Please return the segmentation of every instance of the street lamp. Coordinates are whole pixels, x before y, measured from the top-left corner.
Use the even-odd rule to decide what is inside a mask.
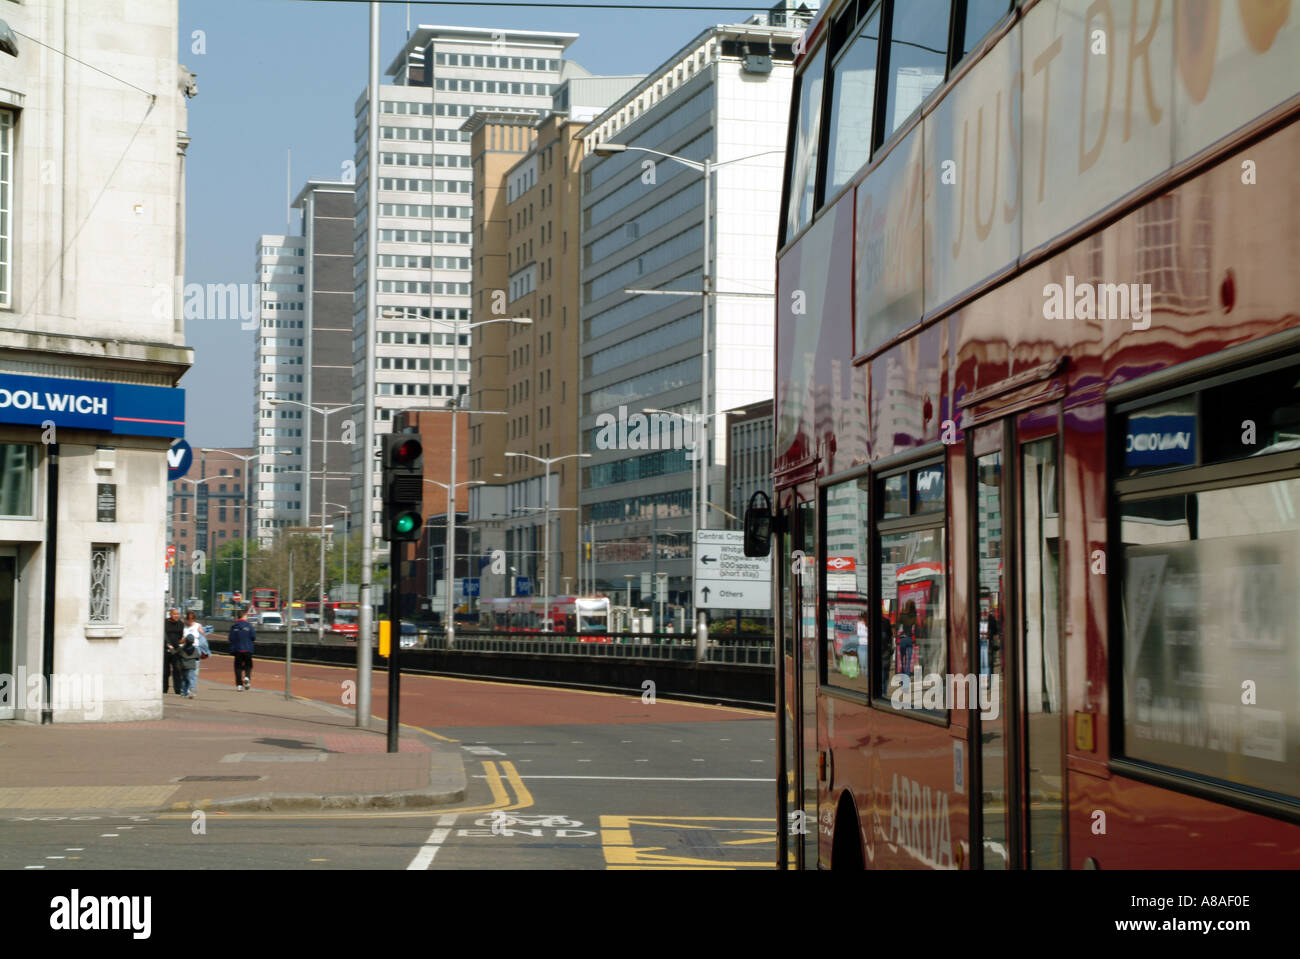
[[[549,481],[551,464],[570,458],[590,458],[592,454],[588,453],[567,454],[559,457],[546,458],[520,452],[506,452],[504,456],[527,458],[544,464],[546,469],[545,476],[545,490],[544,551],[544,620],[547,630],[550,630],[549,610],[550,586],[549,566],[550,562],[549,540],[551,487]]]
[[[626,591],[627,625],[625,632],[632,633],[632,621],[633,617],[631,599],[631,585],[633,580],[636,579],[636,574],[628,573],[623,574],[626,584]]]
[[[455,538],[455,493],[456,449],[458,417],[453,416],[451,434],[451,478],[453,482],[447,486],[448,499],[447,518],[448,544],[453,547],[447,550],[447,567],[446,576],[448,584],[447,617],[445,628],[449,647],[454,644],[454,620],[450,590],[454,575],[453,557]],[[450,320],[434,318],[433,322],[449,323],[453,328],[452,372],[452,394],[450,406],[454,411],[459,405],[458,380],[458,359],[459,335],[462,324],[457,317]],[[512,318],[495,318],[464,324],[465,329],[470,330],[494,323],[503,322],[531,325],[533,319],[525,317]]]
[[[449,535],[444,545],[447,552],[446,575],[447,582],[444,614],[448,623],[454,623],[454,603],[453,590],[454,582],[455,516],[450,512],[443,530]],[[471,486],[486,485],[486,481],[475,480],[449,484],[426,478],[424,482],[441,487],[449,493],[449,504],[454,510],[454,489],[460,486]],[[432,564],[429,560],[429,547],[428,540],[429,532],[426,537],[426,561],[429,562],[427,588],[430,595],[430,608],[432,611]],[[455,472],[455,460],[453,452],[452,465],[452,479]],[[453,633],[447,629],[449,642],[453,641]],[[455,427],[455,417],[453,417],[453,431]],[[426,524],[426,532],[430,528]]]
[[[325,502],[327,498],[328,461],[327,451],[328,426],[329,416],[342,410],[361,408],[363,404],[352,404],[340,405],[327,408],[317,407],[300,401],[272,399],[270,405],[299,405],[321,416],[323,421],[322,429],[321,502]],[[324,643],[324,609],[326,600],[325,589],[325,509],[322,505],[321,514],[319,574],[320,578],[318,596],[318,642]],[[307,481],[308,520],[309,520],[311,471],[309,467],[306,471]],[[370,490],[366,490],[364,495],[368,498]],[[310,441],[308,447],[310,456]]]
[[[209,448],[201,448],[201,453],[221,453],[240,460],[244,463],[244,496],[242,530],[242,536],[241,597],[241,605],[247,601],[247,544],[250,528],[248,520],[249,502],[249,495],[251,484],[251,479],[249,473],[249,463],[265,454],[260,452],[245,456],[225,449]],[[269,451],[271,455],[280,455],[291,454],[292,450],[282,449]]]
[[[458,484],[439,484],[448,491],[447,529],[449,542],[454,543],[456,519],[455,508],[455,489]],[[447,407],[434,409],[423,409],[418,412],[448,413],[463,413],[475,415],[509,415],[507,411],[491,411],[459,409],[457,402],[458,397],[453,396]],[[450,479],[454,480],[457,465],[456,456],[457,417],[453,414],[451,437]],[[449,647],[454,646],[454,616],[446,624],[446,635]],[[531,323],[526,317],[517,319],[489,320],[470,325],[471,327],[496,322],[508,322]],[[451,560],[451,550],[447,550],[446,574],[449,582],[454,578],[454,570]],[[450,618],[451,610],[451,601],[449,592],[446,612]],[[453,377],[453,387],[457,386]]]
[[[348,539],[350,531],[350,519],[352,511],[350,507],[334,503],[322,502],[322,507],[333,507],[343,511],[345,526],[343,540],[342,585],[343,596],[346,596],[347,574],[347,555]],[[323,608],[320,612],[323,620],[324,613]]]

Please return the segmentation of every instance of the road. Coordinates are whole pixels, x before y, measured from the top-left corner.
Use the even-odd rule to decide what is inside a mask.
[[[635,696],[422,676],[402,677],[402,722],[463,749],[470,784],[465,804],[443,810],[225,814],[213,810],[198,824],[189,813],[131,814],[72,810],[0,817],[0,868],[86,869],[562,869],[771,868],[773,859],[773,725],[770,714],[706,705],[644,701]],[[336,704],[344,700],[353,671],[339,667],[294,665],[293,694]],[[283,664],[258,662],[253,679],[257,690],[283,689]],[[203,666],[202,682],[232,682],[228,657],[216,656]],[[386,674],[376,673],[372,693],[375,716],[386,712]]]

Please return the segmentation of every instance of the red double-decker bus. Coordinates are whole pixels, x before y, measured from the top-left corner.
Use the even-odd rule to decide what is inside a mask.
[[[778,255],[775,372],[775,535],[778,557],[778,797],[780,867],[983,868],[1293,867],[1300,858],[1300,491],[1300,71],[1300,9],[1287,2],[831,0],[799,44]]]

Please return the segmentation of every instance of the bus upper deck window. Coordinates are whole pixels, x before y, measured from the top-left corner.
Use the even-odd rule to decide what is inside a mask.
[[[837,25],[832,37],[833,56],[831,100],[828,137],[828,196],[847,183],[854,174],[865,165],[870,156],[879,40],[880,13],[877,9],[864,23],[855,24],[851,9]]]
[[[889,82],[885,117],[886,137],[901,126],[921,104],[945,79],[951,0],[909,0],[894,4],[889,51]]]
[[[961,56],[965,56],[978,45],[989,32],[1008,12],[1011,5],[1009,0],[967,0],[966,4]]]
[[[789,205],[786,235],[787,239],[791,237],[810,221],[815,210],[821,114],[825,60],[824,45],[815,55],[797,82],[798,110],[790,163]]]

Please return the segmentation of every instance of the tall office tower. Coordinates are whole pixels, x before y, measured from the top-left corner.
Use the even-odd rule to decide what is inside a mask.
[[[370,118],[364,91],[356,105],[356,164],[357,168],[354,312],[353,403],[364,403],[365,363],[374,363],[376,388],[376,432],[387,432],[396,411],[448,407],[455,396],[468,395],[470,374],[471,266],[472,175],[468,134],[460,129],[466,118],[480,110],[510,110],[540,114],[550,108],[553,88],[566,77],[587,72],[562,56],[577,34],[421,25],[386,70],[393,84],[380,87],[379,157],[367,157]],[[372,184],[377,191],[378,261],[376,337],[366,349],[366,205]],[[352,446],[353,510],[362,516],[360,481],[362,444]],[[369,492],[372,523],[379,519],[378,485]]]
[[[623,590],[625,574],[668,573],[668,603],[690,609],[692,456],[676,429],[638,438],[634,424],[603,433],[597,428],[610,417],[638,417],[646,408],[689,414],[701,412],[702,372],[701,297],[629,294],[626,288],[699,292],[702,287],[704,186],[700,171],[631,148],[647,148],[693,160],[729,163],[713,172],[710,271],[713,277],[708,362],[708,410],[714,413],[772,398],[772,301],[775,246],[792,69],[792,45],[803,26],[769,26],[766,14],[742,23],[705,30],[580,131],[586,154],[583,166],[581,430],[590,460],[583,460],[582,519],[595,525],[597,590]],[[710,477],[704,499],[724,506],[725,422],[720,414],[711,422]],[[628,151],[598,158],[593,149],[605,141],[629,146]],[[722,527],[722,515],[714,511],[709,525]]]
[[[300,406],[273,406],[272,400],[306,401],[306,260],[305,239],[301,236],[270,234],[261,236],[256,250],[259,297],[259,327],[255,344],[256,384],[254,441],[258,459],[254,461],[256,537],[260,545],[270,546],[276,529],[300,524],[304,501],[305,410]]]
[[[297,406],[284,407],[301,413],[305,424],[302,462],[305,472],[296,475],[303,483],[300,525],[315,528],[322,525],[322,509],[325,527],[343,532],[347,527],[351,496],[351,448],[362,435],[362,409],[349,408],[353,403],[352,375],[353,255],[355,184],[337,181],[309,180],[294,200],[294,207],[301,211],[305,253],[306,294],[303,313],[305,386],[301,402],[318,410],[335,410],[326,415]]]
[[[643,78],[633,77],[574,77],[555,90],[551,111],[540,120],[528,114],[479,113],[464,124],[474,137],[471,146],[475,175],[475,261],[473,310],[480,320],[494,315],[531,317],[531,325],[491,325],[480,330],[471,350],[473,379],[471,408],[505,410],[506,416],[471,416],[471,477],[491,485],[470,490],[470,516],[481,536],[476,551],[505,548],[510,564],[529,582],[538,582],[537,594],[570,593],[580,581],[577,500],[581,464],[566,458],[548,468],[530,457],[553,459],[578,453],[579,295],[578,245],[581,144],[575,137],[587,121]],[[507,582],[504,577],[482,584],[481,597],[495,597]],[[549,585],[543,581],[545,546],[550,549]],[[549,511],[551,524],[549,541],[542,531]],[[506,458],[507,450],[528,455]],[[549,471],[550,490],[543,488]]]

